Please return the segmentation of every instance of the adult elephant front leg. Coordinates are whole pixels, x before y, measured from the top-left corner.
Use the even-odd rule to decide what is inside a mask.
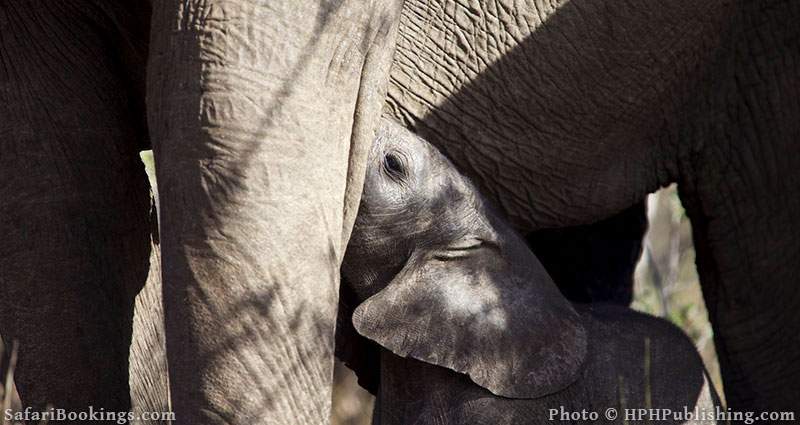
[[[201,2],[158,1],[154,6],[148,81],[148,110],[160,189],[165,316],[172,399],[178,422],[187,424],[322,423],[328,421],[332,370],[333,330],[338,289],[338,269],[358,205],[367,150],[384,96],[400,0],[238,2],[214,0]]]

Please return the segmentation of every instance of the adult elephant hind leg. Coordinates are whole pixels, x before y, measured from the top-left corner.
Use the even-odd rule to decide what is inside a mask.
[[[91,8],[66,2],[3,2],[0,8],[0,49],[3,53],[0,71],[0,194],[0,231],[4,242],[0,247],[0,331],[5,339],[20,342],[16,378],[22,401],[35,409],[47,406],[82,412],[90,406],[108,411],[126,411],[130,408],[127,368],[133,297],[147,277],[150,247],[148,237],[148,188],[137,151],[146,137],[144,129],[141,90],[137,90],[136,75],[143,75],[143,53],[135,51],[146,44],[134,42],[146,32],[143,28],[117,28],[114,22],[140,23],[114,6]]]
[[[697,142],[693,150],[685,152],[679,189],[693,227],[699,274],[715,337],[727,402],[736,411],[793,411],[800,416],[800,221],[797,216],[800,209],[800,102],[800,28],[795,24],[800,17],[800,5],[794,2],[779,2],[768,8],[762,2],[747,2],[736,28],[742,29],[726,48],[728,54],[711,77],[714,90],[708,98],[699,99],[694,121],[687,127]]]

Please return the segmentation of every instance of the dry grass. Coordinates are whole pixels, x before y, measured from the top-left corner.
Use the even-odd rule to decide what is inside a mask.
[[[12,344],[8,350],[1,337],[0,340],[0,382],[2,382],[2,386],[0,386],[0,425],[9,425],[12,423],[7,420],[6,413],[9,410],[15,411],[19,410],[21,405],[19,397],[17,393],[13,378],[17,359],[17,353],[16,344]]]

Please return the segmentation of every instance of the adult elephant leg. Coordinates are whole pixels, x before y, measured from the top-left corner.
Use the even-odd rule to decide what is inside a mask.
[[[712,325],[728,404],[736,411],[795,411],[800,416],[800,219],[800,119],[800,28],[796,24],[800,16],[800,5],[794,2],[780,2],[768,7],[760,2],[746,2],[736,27],[743,30],[727,47],[732,54],[719,63],[711,96],[699,99],[694,121],[685,130],[694,143],[684,152],[683,175],[679,183],[681,196],[693,226],[699,274]]]
[[[130,408],[127,365],[133,298],[149,274],[149,198],[147,180],[137,152],[148,139],[144,124],[144,62],[146,58],[147,12],[131,13],[115,5],[103,3],[94,8],[70,2],[44,2],[4,1],[0,7],[0,94],[0,236],[0,332],[6,340],[19,342],[19,357],[15,377],[23,403],[38,409],[51,406],[80,412],[93,405],[96,410],[125,411]]]
[[[210,1],[155,1],[148,78],[148,117],[155,150],[160,196],[163,275],[167,347],[173,405],[179,424],[325,423],[329,419],[333,340],[340,262],[359,202],[366,154],[383,100],[400,0],[285,1]]]

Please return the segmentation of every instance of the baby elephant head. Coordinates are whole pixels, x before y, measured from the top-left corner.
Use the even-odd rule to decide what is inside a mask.
[[[579,316],[562,296],[541,265],[524,243],[480,195],[472,184],[433,146],[392,121],[383,120],[369,158],[361,205],[342,269],[344,277],[360,301],[351,318],[356,331],[400,356],[410,357],[467,374],[472,381],[497,395],[516,398],[533,398],[559,391],[577,379],[586,353],[586,335]]]

